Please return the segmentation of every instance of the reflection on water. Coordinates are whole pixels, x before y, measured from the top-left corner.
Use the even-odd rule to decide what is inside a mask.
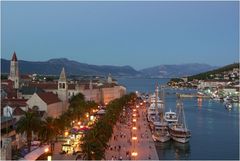
[[[197,98],[197,100],[198,108],[201,109],[202,105],[202,98]]]
[[[189,159],[190,153],[190,144],[188,143],[183,144],[181,143],[176,142],[176,141],[171,140],[170,141],[163,143],[157,142],[155,143],[157,152],[158,152],[159,158],[160,159],[173,159],[177,160],[182,159]],[[171,157],[171,158],[168,156],[173,156],[174,158]],[[168,154],[171,153],[173,154]]]
[[[183,99],[184,108],[187,126],[191,131],[191,137],[189,143],[185,144],[178,143],[172,140],[166,143],[156,143],[156,149],[160,160],[176,160],[180,159],[189,160],[228,160],[232,159],[236,160],[239,159],[239,112],[240,108],[239,104],[233,104],[233,107],[231,111],[227,110],[224,105],[222,101],[216,101],[209,99],[205,99],[190,98],[186,99]],[[166,83],[166,79],[159,80],[155,79],[123,79],[118,81],[123,84],[127,87],[128,91],[136,90],[149,93],[153,93],[155,86],[157,80],[160,85]],[[168,111],[170,110],[175,111],[176,107],[176,93],[196,93],[196,90],[183,90],[167,89],[165,97],[165,110]]]
[[[182,159],[189,159],[190,151],[190,145],[189,143],[181,144],[183,143],[174,142],[173,145],[174,145],[175,153],[175,158],[173,158],[177,160]]]

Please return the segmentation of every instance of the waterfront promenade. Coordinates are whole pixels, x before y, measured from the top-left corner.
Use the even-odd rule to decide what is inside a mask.
[[[146,110],[144,106],[140,106],[140,107],[133,111],[126,112],[126,116],[122,117],[117,123],[114,128],[113,134],[111,139],[109,143],[108,142],[109,147],[105,152],[106,159],[109,160],[157,160],[159,159],[155,147],[154,142],[151,136],[151,134],[146,117]],[[135,113],[136,115],[133,114]],[[125,121],[122,120],[124,119]]]

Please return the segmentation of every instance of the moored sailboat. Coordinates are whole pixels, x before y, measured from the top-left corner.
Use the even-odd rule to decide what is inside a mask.
[[[165,142],[169,140],[170,140],[170,135],[168,131],[168,123],[163,119],[164,107],[164,101],[163,91],[162,93],[162,98],[160,102],[156,101],[155,100],[156,114],[155,119],[153,123],[153,127],[152,136],[154,140],[154,141]],[[157,88],[156,93],[157,99],[158,97],[158,85]]]
[[[178,102],[177,104],[177,108],[178,114],[177,112],[178,119],[179,120],[175,123],[169,125],[169,131],[172,139],[178,142],[183,143],[187,143],[189,141],[191,134],[189,129],[188,129],[186,124],[184,111],[182,102]]]

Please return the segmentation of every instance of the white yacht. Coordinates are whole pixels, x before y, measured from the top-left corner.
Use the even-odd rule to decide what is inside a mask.
[[[178,121],[177,116],[178,115],[174,112],[173,112],[170,110],[169,112],[165,112],[164,119],[166,121],[170,124],[172,123],[176,123]]]

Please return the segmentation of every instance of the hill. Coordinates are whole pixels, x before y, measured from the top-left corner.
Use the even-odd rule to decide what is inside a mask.
[[[189,82],[190,81],[194,79],[202,80],[211,79],[214,75],[219,74],[221,75],[222,74],[225,72],[233,70],[235,68],[239,68],[239,63],[232,63],[234,64],[227,65],[223,67],[213,70],[205,72],[191,76],[188,77]]]
[[[152,68],[147,68],[140,70],[143,76],[149,77],[166,78],[180,77],[192,75],[207,71],[218,68],[215,66],[211,66],[206,64],[192,63],[190,64],[170,65],[162,65],[151,67]]]
[[[140,77],[155,78],[166,78],[181,77],[196,74],[214,69],[218,68],[216,67],[205,64],[201,64],[195,63],[191,64],[171,65],[161,65],[149,68],[146,68],[139,71],[136,70],[130,66],[121,66],[99,65],[92,65],[71,60],[64,58],[60,58],[56,59],[51,59],[47,61],[29,61],[19,60],[19,67],[20,73],[25,74],[32,74],[34,73],[46,75],[59,75],[60,71],[64,66],[68,75],[82,75],[80,76],[89,75],[107,76],[110,72],[114,76]],[[5,59],[1,59],[1,73],[9,73],[10,61]]]
[[[63,66],[65,69],[68,75],[100,75],[105,76],[109,74],[110,72],[112,75],[119,76],[135,76],[139,74],[141,74],[130,66],[117,66],[101,65],[103,66],[97,65],[91,65],[75,61],[69,60],[65,58],[61,58],[59,59],[51,59],[47,61],[39,62],[35,62],[20,60],[19,63],[19,67],[20,73],[25,74],[32,74],[34,73],[48,75],[59,75]],[[10,61],[5,59],[1,59],[1,72],[4,73],[9,73]]]

